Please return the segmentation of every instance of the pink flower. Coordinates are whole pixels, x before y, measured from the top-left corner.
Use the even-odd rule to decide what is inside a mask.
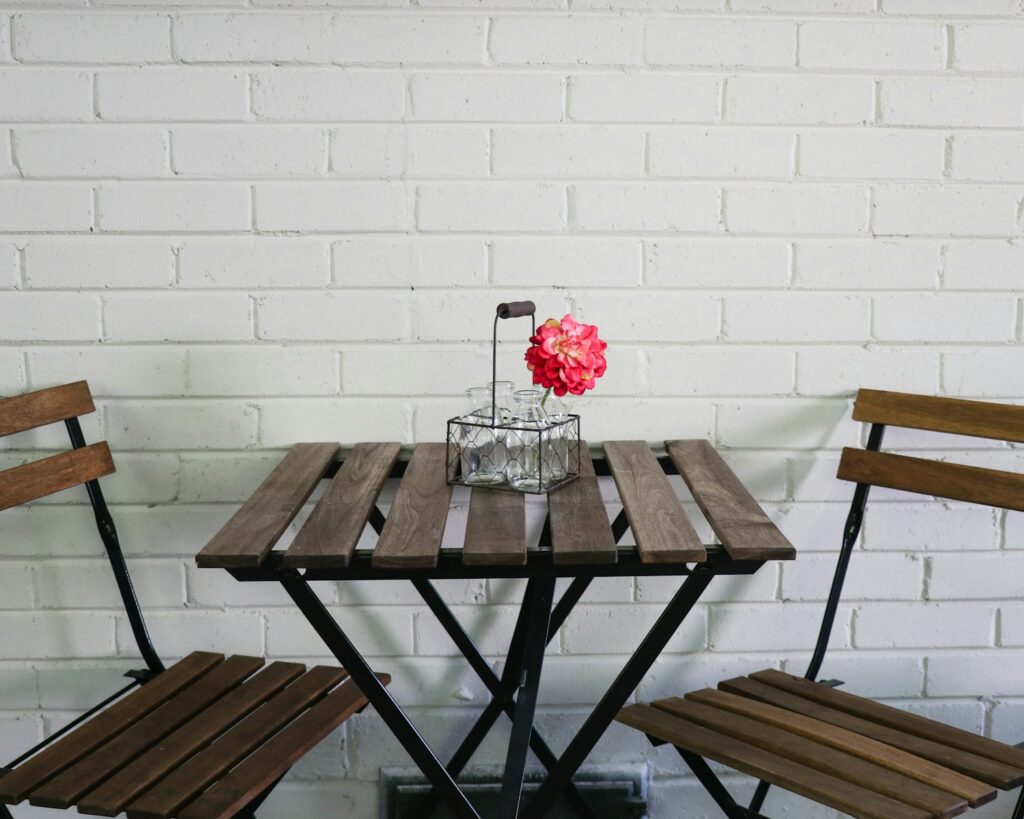
[[[596,379],[603,375],[607,367],[604,352],[608,345],[598,337],[598,330],[596,326],[579,323],[570,313],[559,321],[552,318],[543,323],[530,339],[531,345],[525,355],[528,369],[533,373],[533,383],[551,390],[560,397],[568,393],[579,395],[594,387]]]

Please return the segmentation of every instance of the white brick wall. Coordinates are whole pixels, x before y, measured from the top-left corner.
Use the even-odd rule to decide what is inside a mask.
[[[325,651],[282,594],[193,568],[191,558],[296,440],[436,439],[465,386],[487,380],[489,312],[501,299],[534,297],[545,317],[573,309],[611,342],[609,376],[580,405],[590,438],[710,436],[800,549],[799,561],[717,584],[637,694],[666,695],[771,665],[799,672],[808,659],[851,488],[834,479],[839,447],[864,440],[848,411],[857,385],[1020,402],[1024,393],[1024,2],[1017,0],[370,0],[313,4],[291,0],[0,0],[0,393],[9,394],[86,376],[98,399],[86,435],[110,439],[120,465],[106,485],[159,648],[170,657],[195,647],[322,659]],[[827,670],[858,691],[1014,742],[1024,739],[1024,517],[878,492],[854,563]],[[4,748],[53,729],[132,662],[130,632],[115,606],[80,491],[0,516],[0,725]],[[405,585],[321,589],[373,649],[432,740],[444,745],[485,695]],[[673,590],[663,579],[597,583],[553,647],[540,713],[557,743],[616,673],[632,643],[621,635],[647,625]],[[300,815],[375,816],[377,767],[408,764],[370,713],[324,745],[285,787]],[[679,763],[632,732],[614,729],[590,761],[623,766],[652,762],[652,817],[711,816],[706,801]],[[442,588],[469,625],[478,614],[494,625],[485,647],[498,653],[520,585],[476,582]],[[915,437],[903,440],[938,457],[1022,469],[1016,450]],[[3,467],[60,442],[60,436],[30,433],[6,445]],[[519,378],[523,328],[508,327],[501,374]],[[772,811],[806,819],[835,815],[776,793]],[[1009,814],[1005,798],[976,813],[991,819]]]

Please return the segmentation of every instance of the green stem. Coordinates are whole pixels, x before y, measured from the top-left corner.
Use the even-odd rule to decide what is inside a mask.
[[[551,392],[551,388],[547,388],[541,401],[541,407],[544,408],[549,396]]]

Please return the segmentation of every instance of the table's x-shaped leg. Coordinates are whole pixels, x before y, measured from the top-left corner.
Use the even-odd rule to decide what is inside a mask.
[[[503,784],[500,819],[515,819],[519,814],[519,804],[527,747],[546,748],[532,728],[545,645],[583,593],[589,580],[580,577],[569,587],[552,615],[553,576],[530,580],[510,649],[506,670],[498,684],[502,699],[496,695],[451,761],[464,766],[501,712],[512,713],[513,727]],[[457,819],[481,819],[451,774],[439,760],[305,580],[297,575],[279,577],[283,587],[355,682],[431,784],[438,797],[450,807]],[[527,805],[525,816],[543,818],[559,794],[571,786],[571,779],[713,578],[715,572],[699,568],[690,574],[587,720],[553,767],[533,800]],[[487,668],[481,678],[492,683],[496,677],[449,611],[454,628],[449,631],[459,646],[478,673]],[[617,540],[627,528],[622,514],[612,525]],[[510,706],[511,693],[518,688],[515,706]],[[437,592],[431,588],[424,600]],[[547,767],[552,758],[542,759]]]
[[[535,619],[545,618],[543,602],[534,611],[530,600],[539,594],[538,583],[550,583],[553,587],[553,580],[529,580],[520,613],[511,640],[504,669],[500,680],[429,581],[419,580],[412,581],[428,606],[493,696],[446,766],[450,776],[457,778],[491,729],[502,712],[526,726],[514,725],[513,737],[519,733],[528,739],[529,747],[546,769],[552,768],[558,759],[546,742],[532,727],[532,719],[525,723],[523,694],[524,670],[529,674],[533,666],[537,666],[537,677],[543,657],[543,649],[555,635],[592,580],[588,577],[578,577],[573,580],[558,602],[546,624],[546,633],[536,628],[532,640],[528,635],[529,628]],[[576,787],[570,781],[566,794],[571,804],[581,817],[592,819],[596,816]],[[432,795],[428,803],[416,810],[417,815],[430,816],[437,799]],[[509,760],[513,759],[513,741],[510,745]],[[520,687],[520,698],[512,699]],[[526,657],[532,646],[532,657]],[[544,594],[551,600],[546,588]],[[509,772],[506,768],[506,786]],[[525,764],[525,747],[522,756]]]

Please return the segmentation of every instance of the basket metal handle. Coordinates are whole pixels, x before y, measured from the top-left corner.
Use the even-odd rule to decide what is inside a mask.
[[[491,383],[492,401],[491,426],[495,425],[497,416],[496,393],[497,371],[496,367],[497,351],[497,336],[498,320],[503,319],[529,316],[531,320],[531,336],[537,327],[535,319],[536,307],[533,301],[529,300],[502,303],[498,304],[494,321],[492,341],[492,379]]]

